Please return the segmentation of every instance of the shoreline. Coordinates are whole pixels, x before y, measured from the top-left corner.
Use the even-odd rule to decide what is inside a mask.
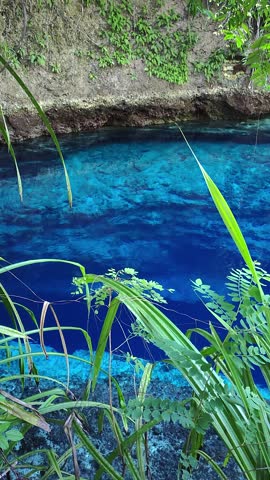
[[[195,121],[199,122],[216,121],[245,121],[262,119],[270,115],[270,93],[266,92],[224,88],[213,88],[202,92],[197,90],[193,92],[169,92],[167,96],[157,95],[151,95],[140,98],[136,95],[128,98],[112,96],[102,98],[98,97],[92,101],[85,98],[80,98],[69,101],[55,100],[45,102],[39,99],[40,104],[47,115],[57,135],[84,132],[92,132],[103,127],[140,127],[166,125],[175,122]],[[4,112],[10,135],[11,141],[21,141],[47,135],[48,133],[37,113],[29,102],[23,102],[19,104],[3,104]]]

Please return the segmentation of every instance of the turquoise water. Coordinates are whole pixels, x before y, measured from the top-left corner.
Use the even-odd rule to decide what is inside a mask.
[[[193,318],[203,321],[208,319],[207,314],[192,290],[190,280],[200,277],[222,293],[224,289],[224,279],[231,268],[242,266],[241,258],[214,208],[197,165],[175,126],[141,129],[105,129],[94,133],[69,136],[60,138],[71,181],[74,201],[73,208],[69,208],[61,164],[49,139],[42,139],[18,145],[16,150],[23,181],[24,203],[20,204],[14,168],[3,146],[1,150],[0,255],[11,262],[35,258],[65,258],[83,263],[89,272],[103,273],[109,268],[132,267],[139,271],[140,276],[159,281],[165,288],[174,288],[176,293],[167,295],[167,314],[183,329],[195,324]],[[197,156],[216,182],[233,209],[247,240],[254,258],[263,262],[264,268],[269,269],[269,232],[270,218],[269,161],[270,126],[268,122],[245,124],[185,124],[184,130]],[[42,266],[15,272],[20,278],[35,294],[8,274],[5,278],[6,286],[12,294],[29,299],[25,301],[39,318],[43,298],[53,303],[63,323],[87,326],[87,315],[84,302],[76,302],[70,294],[74,289],[71,284],[72,277],[80,273],[73,267],[53,265]],[[86,347],[80,335],[71,335],[68,342],[71,352]],[[103,318],[90,318],[91,333],[95,342]],[[136,356],[146,356],[145,346],[138,339],[130,344]],[[124,341],[120,326],[115,328],[114,349]],[[47,343],[56,348],[61,348],[58,335],[47,336]],[[126,344],[121,347],[121,352],[129,349]]]

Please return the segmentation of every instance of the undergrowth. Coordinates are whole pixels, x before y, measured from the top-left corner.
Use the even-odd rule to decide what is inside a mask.
[[[142,60],[146,74],[173,83],[182,84],[188,81],[190,74],[194,72],[189,56],[197,42],[199,37],[192,29],[192,17],[188,17],[188,4],[184,12],[183,19],[175,8],[167,8],[163,2],[150,2],[142,5],[126,0],[89,0],[81,2],[82,13],[79,22],[88,22],[93,15],[97,20],[97,26],[95,38],[91,33],[87,36],[89,47],[85,47],[85,41],[76,43],[74,50],[74,55],[89,62],[91,66],[87,74],[90,81],[95,79],[102,69],[111,68],[115,66],[127,66],[133,64],[135,60]],[[64,71],[60,56],[56,54],[57,46],[54,39],[62,35],[63,39],[66,33],[58,31],[60,24],[57,19],[58,15],[74,14],[73,7],[68,1],[63,3],[59,0],[53,1],[40,0],[37,5],[31,7],[31,16],[24,10],[20,12],[24,24],[21,41],[16,43],[7,40],[10,35],[8,31],[3,30],[3,39],[0,43],[0,53],[16,70],[20,70],[38,67],[45,68],[56,75]],[[218,69],[214,57],[203,63],[199,59],[195,71],[201,71],[212,78],[219,73],[222,65]],[[51,16],[54,11],[56,16],[52,24],[45,28],[36,24],[39,14],[43,15],[47,10]],[[185,27],[182,26],[185,19]],[[136,73],[132,78],[136,79]]]
[[[174,83],[181,84],[188,81],[188,64],[187,59],[189,51],[193,48],[197,40],[197,36],[192,30],[180,31],[179,26],[180,15],[173,9],[159,12],[159,7],[148,9],[147,4],[137,9],[130,1],[110,1],[96,0],[95,4],[104,22],[104,26],[100,31],[101,45],[91,50],[91,57],[97,61],[100,68],[111,67],[115,65],[129,65],[134,59],[142,59],[145,65],[145,70],[149,76],[153,76]]]

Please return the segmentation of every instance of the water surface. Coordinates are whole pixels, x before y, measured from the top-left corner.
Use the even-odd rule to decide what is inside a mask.
[[[191,289],[190,280],[200,277],[218,291],[223,292],[225,278],[231,268],[243,266],[241,259],[214,207],[197,164],[175,126],[140,129],[104,129],[94,133],[65,136],[60,139],[71,181],[74,201],[73,208],[69,208],[61,163],[50,140],[42,139],[18,145],[16,150],[23,181],[24,201],[20,204],[13,164],[2,146],[1,150],[0,255],[10,262],[39,258],[61,258],[81,262],[90,272],[103,273],[109,268],[134,267],[142,277],[159,281],[164,287],[176,289],[174,294],[166,294],[168,314],[183,330],[194,323],[193,318],[203,321],[208,319],[208,315]],[[270,138],[269,122],[245,124],[186,124],[183,128],[197,156],[219,187],[235,213],[255,259],[261,261],[266,269],[270,269],[269,260],[270,190],[269,186]],[[63,323],[86,326],[87,316],[84,302],[73,302],[71,279],[80,272],[74,267],[52,264],[13,272],[33,290],[38,298],[10,275],[6,275],[5,284],[12,294],[29,298],[28,304],[39,318],[43,299],[56,303],[55,308]],[[69,339],[70,351],[86,347],[80,335],[73,335]],[[97,337],[103,316],[89,319],[94,341]],[[131,345],[137,356],[145,356],[144,346],[138,340]],[[117,328],[114,337],[114,347],[123,342],[121,328]],[[56,348],[60,348],[58,335],[53,335],[46,341]]]

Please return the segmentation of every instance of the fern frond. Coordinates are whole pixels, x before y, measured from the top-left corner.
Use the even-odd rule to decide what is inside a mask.
[[[191,399],[186,399],[183,401],[172,400],[168,398],[164,399],[148,396],[142,402],[138,398],[130,399],[125,409],[125,414],[135,421],[140,418],[147,422],[154,420],[161,422],[163,421],[168,422],[172,421],[174,423],[179,422],[183,427],[188,429],[193,428],[201,432],[205,432],[208,428],[211,420],[210,415],[202,410],[198,416],[198,409],[194,413],[194,409],[190,408],[190,403]]]
[[[196,281],[191,281],[194,291],[198,293],[199,296],[207,308],[211,311],[215,312],[219,317],[230,325],[235,321],[236,317],[235,307],[232,303],[227,302],[224,295],[220,295],[210,288],[210,286],[203,284],[201,280],[197,279]]]
[[[230,273],[226,278],[230,281],[225,283],[225,284],[228,289],[230,293],[228,294],[231,298],[233,302],[238,303],[242,303],[247,296],[249,296],[249,290],[252,284],[254,284],[252,274],[249,269],[243,268],[241,269],[232,269]]]

